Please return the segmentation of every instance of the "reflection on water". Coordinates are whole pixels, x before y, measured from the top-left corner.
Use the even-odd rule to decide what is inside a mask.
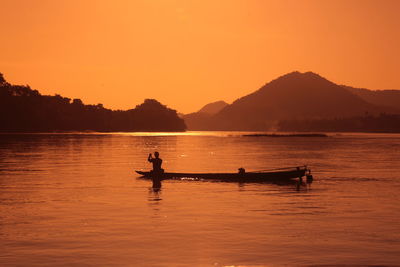
[[[0,262],[4,265],[106,265],[183,266],[350,264],[395,264],[399,263],[400,240],[399,214],[400,166],[398,162],[400,154],[400,134],[334,134],[326,138],[306,138],[302,137],[280,138],[242,136],[243,133],[218,132],[196,133],[173,134],[140,133],[92,134],[34,134],[0,135]],[[161,152],[164,169],[177,172],[236,172],[238,166],[250,171],[269,168],[307,164],[313,169],[314,183],[234,183],[194,180],[164,180],[161,188],[153,188],[151,180],[139,179],[133,170],[150,170],[146,155],[157,150]]]
[[[162,200],[161,195],[161,188],[155,188],[153,187],[149,189],[149,198],[148,198],[150,202],[157,202]]]

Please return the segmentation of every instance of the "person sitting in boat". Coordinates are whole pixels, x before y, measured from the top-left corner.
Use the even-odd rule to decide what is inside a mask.
[[[159,157],[159,152],[156,151],[154,154],[155,157],[153,159],[151,152],[148,157],[148,161],[152,163],[153,165],[153,173],[162,173],[164,171],[161,167],[162,163],[162,159],[160,158]]]

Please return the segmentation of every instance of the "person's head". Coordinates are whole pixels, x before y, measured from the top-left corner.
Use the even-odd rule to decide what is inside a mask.
[[[159,152],[155,151],[157,152],[154,152],[155,157],[158,158],[159,156]]]

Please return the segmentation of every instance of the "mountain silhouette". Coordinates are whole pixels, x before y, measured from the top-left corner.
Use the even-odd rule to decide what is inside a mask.
[[[215,102],[214,102],[207,104],[198,111],[200,113],[204,113],[208,114],[213,115],[217,113],[229,104],[224,101],[217,101]]]
[[[268,83],[256,91],[248,95],[238,99],[231,104],[225,107],[219,112],[212,116],[206,117],[201,117],[201,123],[197,123],[192,120],[187,127],[191,130],[274,130],[278,122],[282,120],[319,119],[325,119],[330,118],[360,116],[364,114],[375,114],[394,110],[378,106],[368,102],[345,88],[330,81],[313,72],[309,72],[301,73],[296,71],[282,76]],[[193,129],[193,124],[197,127]]]
[[[204,130],[209,128],[210,126],[210,120],[212,119],[213,115],[217,114],[219,112],[228,105],[226,102],[222,101],[218,101],[207,104],[199,110],[199,111],[184,115],[183,117],[188,128],[189,129],[195,129],[193,130],[199,129]]]
[[[380,106],[390,107],[394,109],[395,110],[400,111],[400,90],[371,90],[363,88],[356,88],[349,86],[343,86],[343,87],[364,100],[372,104]]]

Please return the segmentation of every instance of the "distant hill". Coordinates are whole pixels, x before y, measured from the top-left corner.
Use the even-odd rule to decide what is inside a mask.
[[[253,93],[238,99],[231,104],[225,107],[219,112],[212,116],[202,116],[198,114],[191,117],[187,127],[191,130],[276,130],[280,121],[285,120],[318,119],[341,118],[360,116],[367,114],[377,114],[381,112],[392,112],[393,109],[379,106],[368,102],[363,99],[342,86],[336,84],[312,72],[301,73],[299,72],[293,72],[282,76],[268,83]]]
[[[80,99],[70,99],[59,95],[51,96],[41,95],[37,90],[33,90],[28,86],[12,85],[6,82],[2,74],[0,72],[0,132],[42,132],[65,131],[100,131],[104,132],[117,131],[185,131],[186,127],[183,119],[179,118],[176,111],[165,106],[153,99],[146,99],[143,104],[139,105],[132,109],[125,111],[118,110],[116,111],[104,108],[102,104],[94,105],[84,105]]]
[[[184,115],[183,114],[183,118],[188,128],[188,129],[195,130],[208,130],[210,126],[210,120],[213,116],[214,115],[221,111],[224,107],[228,106],[227,102],[221,101],[216,101],[218,102],[213,102],[206,105],[199,110],[199,111]]]
[[[343,87],[351,92],[356,95],[360,97],[364,100],[372,104],[382,106],[390,107],[395,109],[400,110],[400,90],[371,90],[363,88],[356,88],[348,86],[343,86]]]
[[[199,110],[198,113],[204,113],[208,114],[213,115],[217,113],[229,104],[224,101],[215,101],[217,102],[213,102],[206,105]]]

